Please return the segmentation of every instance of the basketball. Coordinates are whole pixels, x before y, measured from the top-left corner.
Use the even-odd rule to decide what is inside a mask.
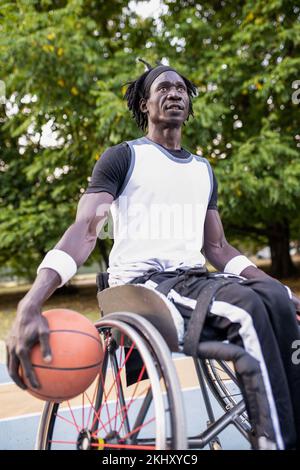
[[[102,344],[97,330],[91,321],[82,315],[74,311],[67,309],[52,309],[42,313],[48,320],[50,332],[49,337],[49,341],[52,353],[52,359],[51,363],[44,363],[39,343],[35,345],[31,352],[31,361],[38,380],[40,385],[40,389],[33,389],[24,375],[21,370],[21,374],[25,383],[28,387],[27,391],[34,396],[42,400],[60,402],[74,397],[78,395],[88,388],[94,380],[101,369],[103,354]]]

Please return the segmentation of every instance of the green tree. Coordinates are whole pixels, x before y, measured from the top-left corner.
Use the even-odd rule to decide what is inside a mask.
[[[54,1],[20,0],[16,2],[1,2],[0,39],[1,80],[5,82],[12,109],[2,109],[0,135],[1,182],[0,189],[0,263],[18,270],[35,268],[43,253],[52,246],[72,220],[80,193],[87,185],[87,179],[96,160],[104,149],[123,140],[137,137],[139,133],[126,108],[123,98],[125,81],[143,72],[143,64],[136,64],[136,57],[140,56],[152,63],[163,57],[193,80],[198,87],[199,95],[194,104],[196,119],[190,121],[184,130],[184,145],[208,158],[214,167],[219,181],[220,207],[226,231],[231,234],[251,235],[269,242],[272,250],[273,274],[284,277],[294,272],[288,249],[290,236],[299,239],[300,166],[299,161],[299,105],[292,102],[293,84],[299,77],[299,8],[291,1],[221,1],[199,2],[187,0],[165,0],[166,12],[156,23],[151,18],[143,19],[127,10],[127,1],[58,0]],[[51,119],[52,130],[57,132],[58,144],[46,149],[40,137],[42,126]],[[108,244],[101,242],[102,255],[107,258]]]
[[[21,0],[9,2],[0,0],[0,78],[6,85],[7,104],[1,106],[0,125],[0,266],[12,269],[15,273],[33,277],[38,263],[44,255],[57,241],[74,219],[76,205],[81,194],[86,187],[94,164],[103,150],[118,141],[121,135],[125,136],[129,119],[122,96],[122,86],[131,74],[135,60],[131,53],[143,47],[142,39],[152,35],[153,20],[142,20],[127,9],[128,1],[116,0],[109,2],[102,0]],[[51,146],[43,141],[42,129],[46,123],[50,124],[52,132],[56,133],[56,139]],[[98,244],[101,257],[107,261],[109,242],[102,242]],[[109,95],[102,94],[107,88]]]

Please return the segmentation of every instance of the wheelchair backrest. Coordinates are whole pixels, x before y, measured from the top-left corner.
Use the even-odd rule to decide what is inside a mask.
[[[141,285],[127,284],[108,288],[98,292],[97,297],[102,316],[115,312],[130,312],[135,313],[144,317],[153,324],[164,338],[172,352],[178,351],[178,339],[177,332],[170,310],[160,295],[153,290]]]

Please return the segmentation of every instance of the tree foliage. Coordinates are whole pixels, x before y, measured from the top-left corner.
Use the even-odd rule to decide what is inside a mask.
[[[196,118],[188,130],[188,139],[192,148],[199,148],[214,166],[219,181],[220,195],[220,207],[226,228],[244,233],[264,235],[271,245],[274,271],[279,275],[287,275],[292,272],[287,243],[282,252],[275,247],[282,247],[291,223],[294,231],[293,236],[299,240],[300,168],[299,104],[293,102],[293,85],[299,77],[300,10],[293,1],[272,0],[267,2],[260,0],[240,2],[222,1],[199,2],[191,1],[169,1],[165,3],[170,8],[162,19],[164,24],[159,47],[162,52],[168,50],[168,59],[192,78],[199,88],[199,97],[195,103]]]

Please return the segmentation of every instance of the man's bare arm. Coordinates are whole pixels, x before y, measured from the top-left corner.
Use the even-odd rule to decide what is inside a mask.
[[[35,343],[40,342],[44,360],[51,361],[51,351],[49,345],[49,331],[47,322],[41,314],[41,309],[43,304],[61,284],[61,279],[58,273],[53,269],[45,268],[40,270],[31,288],[18,305],[17,314],[15,321],[7,341],[8,369],[11,376],[20,387],[26,388],[19,374],[19,368],[20,362],[32,386],[37,388],[38,384],[30,360],[30,350]],[[57,249],[63,251],[72,257],[78,268],[86,261],[95,246],[99,230],[105,221],[114,196],[104,192],[84,195],[79,201],[75,222],[69,227],[55,247]]]
[[[204,245],[203,247],[206,258],[218,271],[223,271],[228,262],[235,257],[241,255],[239,251],[230,245],[226,240],[221,219],[217,210],[208,210],[205,221],[204,230]],[[258,268],[253,266],[248,266],[239,274],[247,279],[262,278],[273,278]],[[295,294],[291,293],[293,302],[299,315],[300,310],[300,299]]]
[[[242,255],[238,250],[228,243],[226,239],[222,223],[220,216],[217,210],[208,210],[205,221],[204,230],[204,253],[209,262],[219,271],[223,271],[228,262],[235,257]],[[247,279],[256,278],[271,278],[265,272],[254,266],[247,266],[240,274]]]

